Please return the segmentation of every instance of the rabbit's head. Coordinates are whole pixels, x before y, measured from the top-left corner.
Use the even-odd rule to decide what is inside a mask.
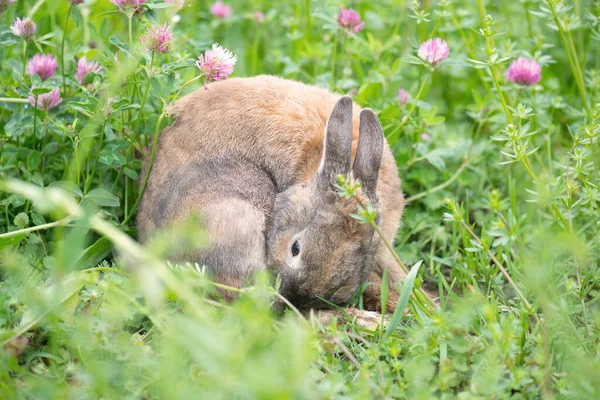
[[[358,200],[341,196],[336,189],[336,177],[341,174],[361,183],[360,202],[377,205],[376,191],[384,144],[383,132],[377,117],[373,111],[366,109],[360,113],[359,140],[354,163],[351,167],[352,139],[352,99],[346,96],[336,102],[327,123],[320,167],[309,184],[295,184],[277,196],[267,230],[267,252],[269,265],[281,278],[280,293],[299,308],[316,308],[327,304],[323,300],[336,304],[343,304],[350,300],[371,272],[379,239],[370,225],[360,223],[349,214],[357,212]]]

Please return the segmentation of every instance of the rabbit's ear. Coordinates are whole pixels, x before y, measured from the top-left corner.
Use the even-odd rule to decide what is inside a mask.
[[[379,171],[381,166],[382,155],[384,146],[384,138],[382,128],[376,114],[371,109],[363,109],[360,114],[359,141],[356,156],[353,167],[354,176],[360,181],[363,191],[368,198],[375,199]]]
[[[344,96],[337,101],[331,113],[327,123],[325,136],[323,153],[318,173],[319,178],[324,182],[330,183],[334,183],[337,175],[348,173],[350,169],[352,140],[352,99],[348,96]]]

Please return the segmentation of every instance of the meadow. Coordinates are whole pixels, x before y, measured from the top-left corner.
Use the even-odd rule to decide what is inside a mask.
[[[0,0],[0,398],[4,399],[375,398],[423,399],[600,398],[600,1],[594,0],[348,0],[280,2],[233,0],[217,2],[202,0]],[[174,120],[170,108],[177,99],[215,79],[271,74],[350,94],[358,105],[376,110],[397,162],[407,203],[401,228],[391,248],[411,273],[408,281],[383,291],[399,290],[402,302],[383,328],[363,329],[351,319],[323,326],[291,309],[281,315],[270,308],[277,295],[272,277],[264,273],[231,304],[214,297],[215,285],[198,265],[173,266],[162,259],[167,249],[178,244],[165,240],[142,247],[136,240],[135,216],[145,185],[141,173],[143,158],[153,154],[160,131]],[[440,298],[434,306],[422,301],[421,289]],[[202,243],[202,232],[191,232],[186,240]]]

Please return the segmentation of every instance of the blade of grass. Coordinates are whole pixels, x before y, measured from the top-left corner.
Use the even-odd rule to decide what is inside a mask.
[[[399,300],[392,316],[389,324],[382,339],[389,337],[394,331],[399,324],[402,318],[404,311],[408,304],[415,280],[421,265],[422,265],[422,260],[414,265],[411,269],[404,283],[400,296]]]

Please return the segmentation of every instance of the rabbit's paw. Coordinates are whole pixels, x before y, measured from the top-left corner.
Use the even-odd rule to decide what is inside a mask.
[[[346,308],[343,310],[311,310],[310,314],[313,320],[315,320],[323,326],[329,325],[332,321],[336,320],[338,326],[343,326],[347,323],[353,324],[361,328],[371,330],[375,330],[382,324],[382,316],[379,312],[362,310],[355,308]],[[388,321],[387,316],[384,320],[384,326]]]
[[[381,325],[382,321],[382,316],[379,312],[362,310],[358,309],[348,309],[347,312],[352,322],[359,327],[371,330],[375,330]],[[387,323],[387,318],[383,321],[384,325]]]

